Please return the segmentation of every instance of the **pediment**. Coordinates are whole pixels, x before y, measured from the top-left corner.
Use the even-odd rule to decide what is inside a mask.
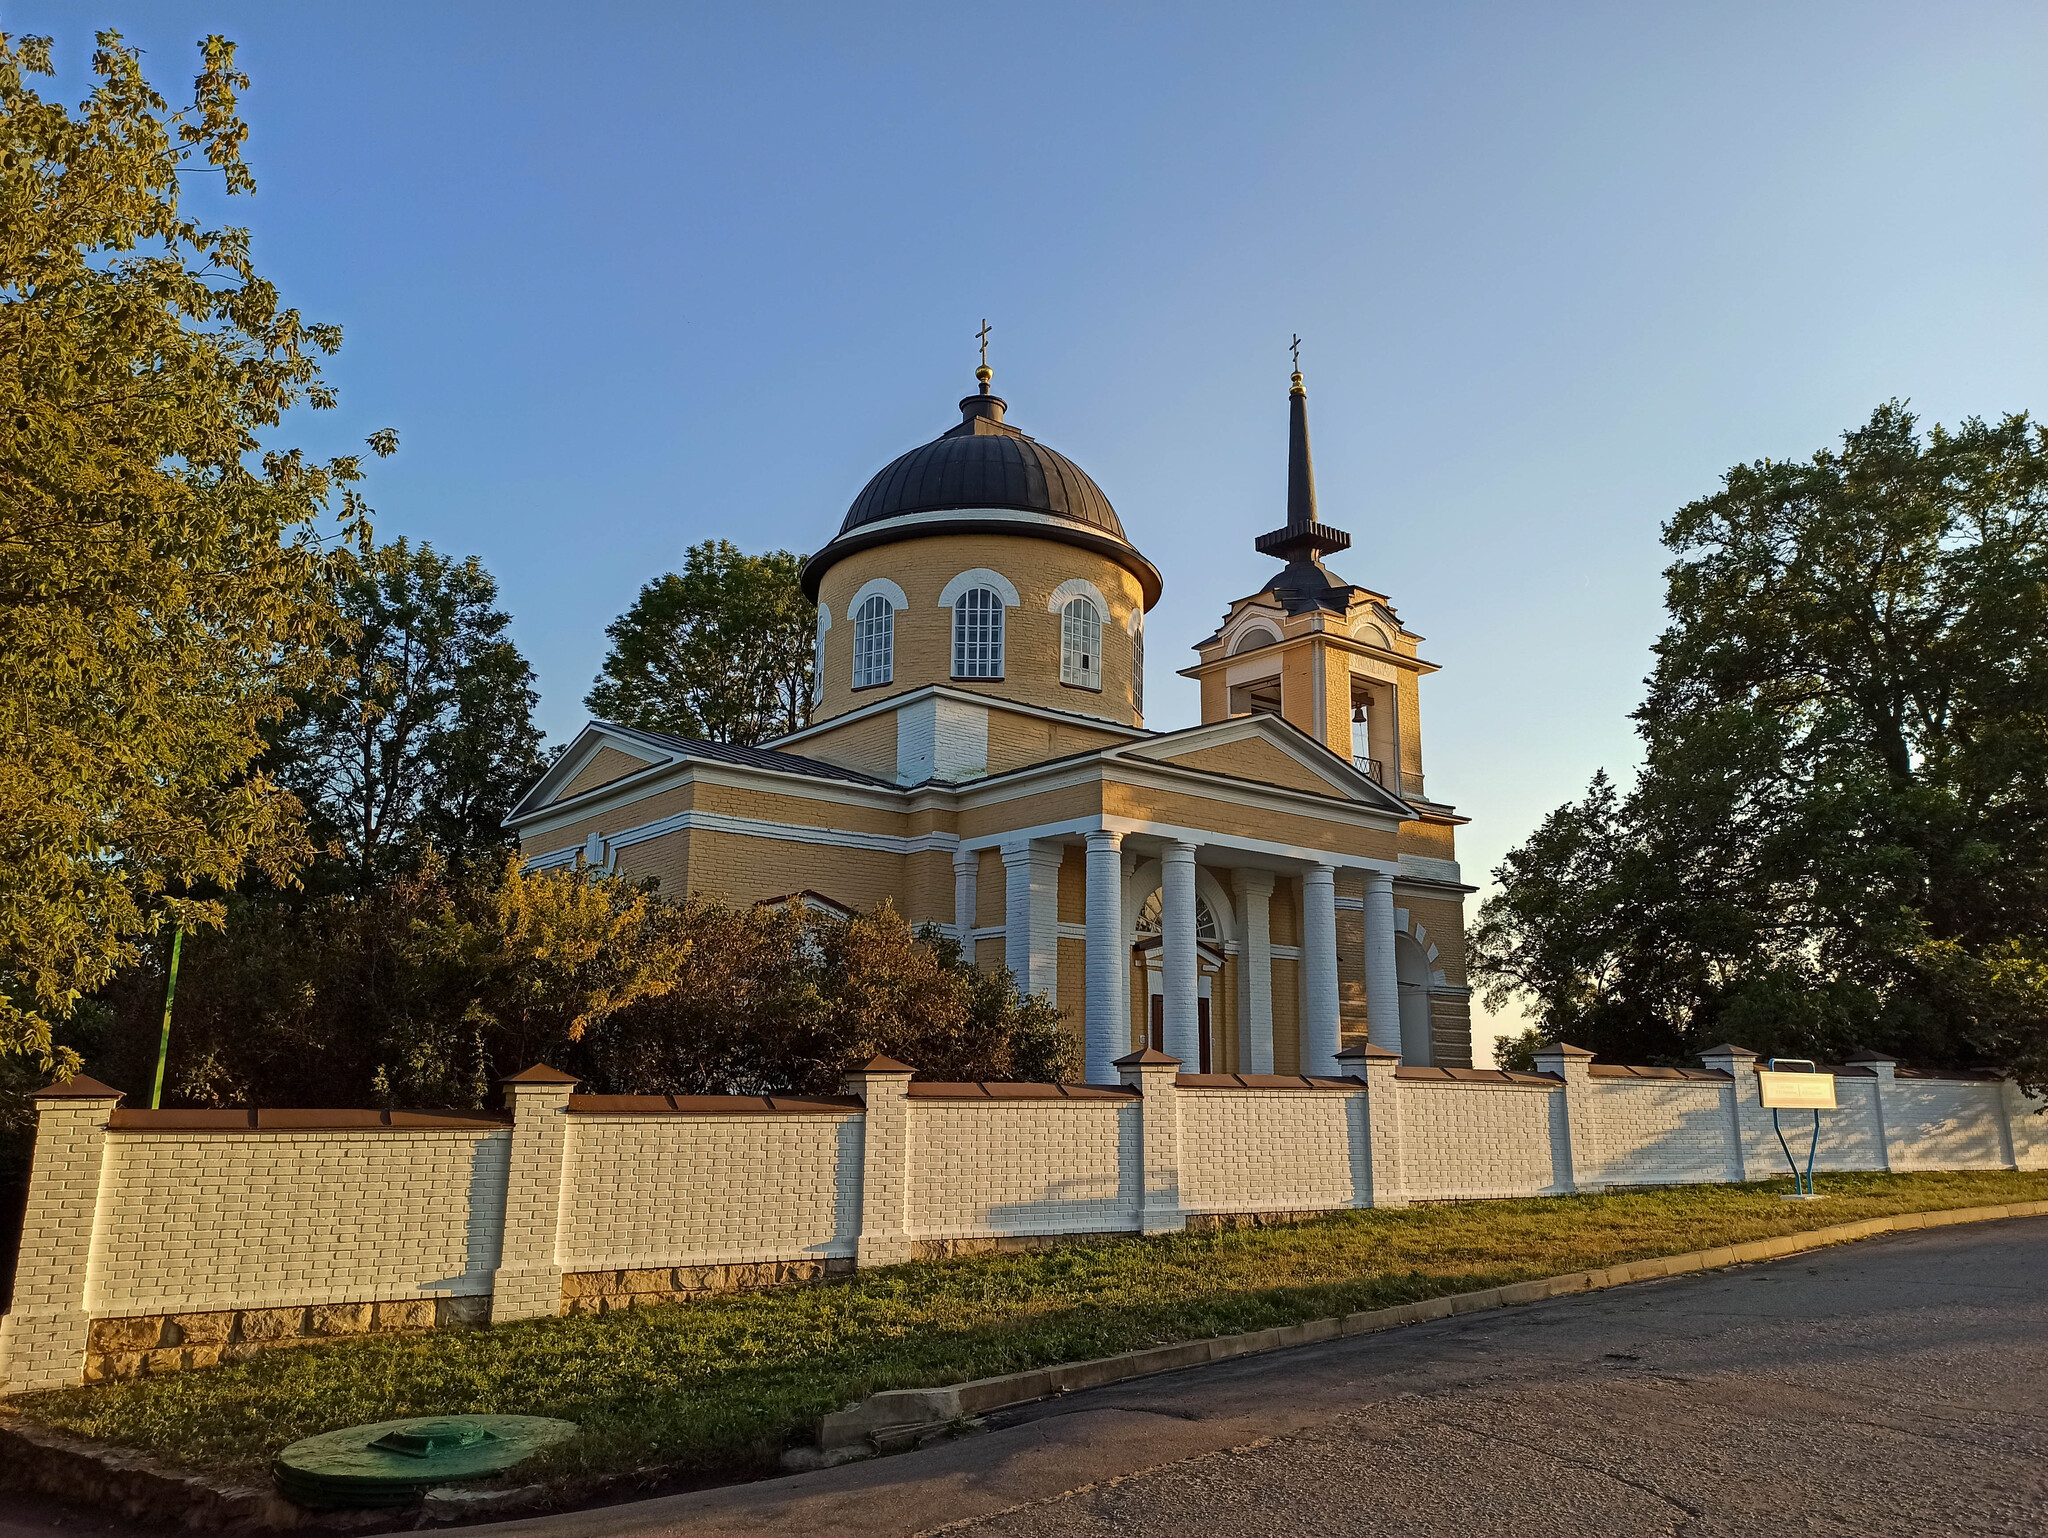
[[[679,756],[635,734],[613,729],[608,723],[594,721],[586,726],[539,781],[522,797],[510,816],[518,819],[652,769],[676,762]]]
[[[1414,814],[1401,800],[1304,733],[1277,717],[1263,714],[1210,723],[1116,749],[1106,756],[1135,760],[1367,806],[1406,817]]]

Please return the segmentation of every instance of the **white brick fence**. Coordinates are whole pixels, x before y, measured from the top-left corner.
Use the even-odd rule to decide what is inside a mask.
[[[1155,1052],[1122,1059],[1119,1086],[923,1083],[883,1058],[848,1076],[843,1097],[577,1096],[568,1076],[536,1068],[507,1081],[508,1114],[347,1111],[120,1111],[119,1092],[84,1079],[44,1092],[12,1310],[0,1323],[0,1389],[9,1392],[209,1364],[294,1340],[601,1309],[1069,1235],[1170,1231],[1196,1223],[1449,1199],[1547,1195],[1607,1187],[1757,1179],[1784,1169],[1748,1051],[1717,1048],[1703,1070],[1609,1068],[1566,1046],[1541,1054],[1539,1075],[1399,1067],[1393,1053],[1361,1046],[1343,1054],[1347,1078],[1187,1075]],[[1822,1113],[1821,1170],[2048,1169],[2048,1116],[1997,1077],[1913,1073],[1869,1055],[1838,1070],[1838,1109]]]

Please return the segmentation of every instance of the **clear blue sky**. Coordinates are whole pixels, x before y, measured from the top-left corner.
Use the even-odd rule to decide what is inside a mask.
[[[341,411],[300,421],[287,439],[327,453],[389,424],[404,444],[373,481],[380,530],[483,556],[539,675],[548,732],[573,733],[612,618],[698,539],[814,550],[876,467],[954,422],[984,315],[1010,419],[1088,468],[1168,582],[1150,634],[1152,724],[1193,722],[1196,690],[1171,672],[1234,597],[1272,570],[1249,541],[1281,517],[1288,334],[1302,333],[1324,516],[1354,533],[1341,574],[1387,593],[1444,671],[1424,684],[1429,787],[1473,817],[1460,849],[1474,881],[1601,765],[1625,774],[1636,758],[1627,722],[1661,618],[1659,521],[1739,460],[1807,455],[1896,395],[1933,421],[2048,407],[2048,5],[1990,4],[1068,6],[99,3],[0,8],[6,30],[56,34],[66,96],[77,98],[94,26],[112,22],[149,50],[151,73],[175,100],[205,31],[240,41],[259,195],[234,207],[289,303],[346,327]]]

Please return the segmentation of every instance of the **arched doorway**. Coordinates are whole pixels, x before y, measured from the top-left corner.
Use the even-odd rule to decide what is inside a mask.
[[[1218,1060],[1212,1038],[1212,1002],[1215,978],[1220,977],[1224,959],[1222,927],[1208,897],[1199,891],[1196,898],[1197,1008],[1199,1059],[1191,1070],[1204,1075],[1215,1071]],[[1155,886],[1138,910],[1134,927],[1137,938],[1133,946],[1133,955],[1148,981],[1148,1041],[1153,1050],[1164,1050],[1164,993],[1161,960],[1161,936],[1163,917],[1163,890]]]
[[[1430,1012],[1428,957],[1420,945],[1408,934],[1397,934],[1395,938],[1396,975],[1398,984],[1401,1039],[1401,1060],[1404,1064],[1427,1066],[1433,1064],[1433,1045]]]

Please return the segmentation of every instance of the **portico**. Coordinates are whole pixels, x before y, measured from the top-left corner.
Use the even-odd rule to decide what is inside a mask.
[[[996,940],[1021,989],[1046,995],[1081,1025],[1088,1082],[1115,1083],[1114,1062],[1137,1047],[1155,1045],[1193,1071],[1338,1075],[1337,1053],[1361,1040],[1401,1048],[1394,892],[1402,871],[1397,845],[1411,810],[1366,775],[1274,717],[1257,715],[1189,729],[1092,755],[1087,766],[1036,766],[990,779],[963,794],[963,822],[1004,805],[1043,800],[1042,782],[1056,778],[1078,814],[1025,829],[964,836],[954,855],[953,932],[968,943]],[[1000,869],[1003,886],[1000,926],[976,923],[983,873]],[[1197,768],[1221,754],[1249,774],[1222,782]],[[1427,1042],[1410,1042],[1411,1060],[1429,1061]]]

